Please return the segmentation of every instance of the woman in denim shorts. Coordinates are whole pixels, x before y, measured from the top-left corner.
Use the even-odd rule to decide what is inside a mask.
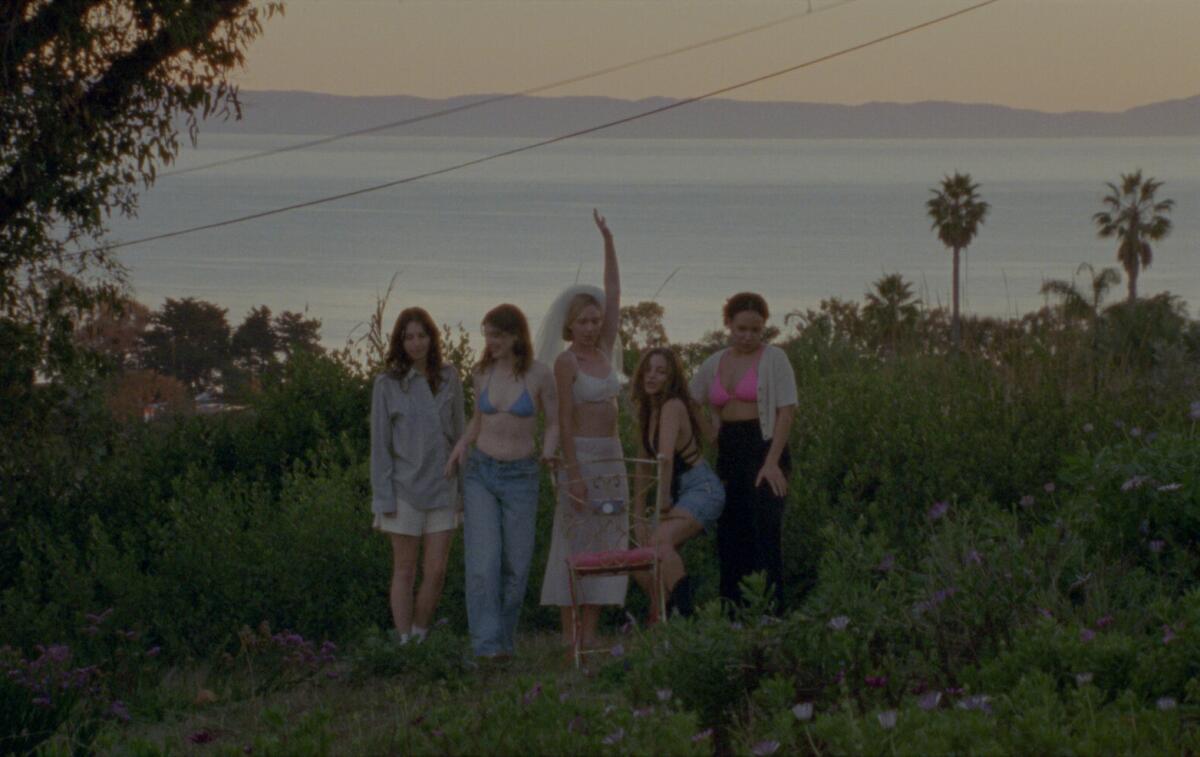
[[[507,658],[513,654],[515,632],[525,593],[534,546],[540,472],[536,452],[535,434],[538,410],[545,412],[546,427],[542,459],[551,459],[559,442],[554,377],[547,366],[534,360],[527,322],[522,312],[514,305],[504,303],[488,312],[483,319],[485,349],[473,376],[476,401],[473,415],[461,440],[452,452],[446,471],[450,476],[456,466],[465,464],[464,501],[464,551],[467,613],[473,652],[481,658]]]
[[[668,598],[668,613],[672,607],[685,616],[692,612],[692,588],[679,550],[683,544],[704,530],[711,530],[721,515],[725,502],[723,485],[701,455],[701,433],[695,404],[689,394],[686,378],[678,356],[670,348],[661,347],[648,350],[640,361],[631,384],[638,417],[643,456],[667,455],[664,479],[657,484],[670,490],[670,501],[653,534],[640,534],[640,543],[654,545],[660,552],[662,583]],[[640,585],[650,595],[652,608],[658,608],[657,588],[645,572],[636,574]],[[644,502],[636,502],[635,513],[643,523]]]

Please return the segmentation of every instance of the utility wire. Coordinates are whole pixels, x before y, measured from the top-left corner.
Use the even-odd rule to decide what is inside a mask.
[[[816,9],[812,8],[767,22],[730,33],[624,63],[529,88],[515,93],[496,95],[405,119],[272,149],[189,167],[163,172],[158,177],[175,176],[308,148],[355,137],[415,124],[523,96],[528,96],[610,74],[640,65],[692,51],[764,30],[804,17],[831,10],[858,0],[839,0],[828,5]]]
[[[376,185],[211,223],[204,224],[96,248],[88,251],[111,250],[172,238],[192,233],[236,224],[365,194],[437,176],[612,128],[756,84],[834,59],[934,26],[993,4],[1001,0],[984,0],[970,6],[888,34],[794,65],[698,95],[594,126],[456,164]]]

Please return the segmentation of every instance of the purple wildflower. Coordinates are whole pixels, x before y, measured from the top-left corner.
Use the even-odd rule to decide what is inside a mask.
[[[445,734],[443,730],[439,728],[435,728],[431,731],[431,735],[437,738],[441,738],[445,736]]]
[[[624,656],[625,650],[623,644],[618,643],[611,648],[610,653],[612,657],[616,658],[620,658]]]
[[[692,743],[698,743],[710,739],[713,735],[714,732],[712,728],[708,728],[694,734],[691,738]]]
[[[812,702],[803,702],[795,705],[792,709],[793,714],[800,722],[806,722],[812,719],[814,710],[814,706]]]
[[[1097,620],[1095,624],[1097,629],[1104,629],[1112,625],[1115,621],[1114,617],[1110,614],[1106,614]]]
[[[651,705],[646,707],[632,710],[632,716],[636,719],[644,718],[654,713],[654,709]]]
[[[1151,552],[1155,554],[1158,554],[1162,552],[1165,546],[1165,541],[1160,539],[1156,539],[1148,542],[1148,547]]]
[[[829,628],[836,631],[843,631],[848,627],[850,620],[847,616],[842,615],[836,616],[830,619],[828,623]]]
[[[948,687],[944,690],[946,694],[952,696],[958,696],[962,695],[965,691],[965,689],[961,687]]]
[[[966,564],[979,566],[983,564],[983,559],[981,554],[975,549],[970,549],[967,553],[964,560]]]
[[[896,710],[886,710],[877,714],[877,718],[880,725],[884,730],[890,730],[895,727],[898,715]]]
[[[1189,413],[1189,418],[1194,421],[1200,420],[1200,401],[1195,401],[1191,403]]]
[[[1161,711],[1165,711],[1174,710],[1178,704],[1174,698],[1165,696],[1158,699],[1156,703],[1157,708]]]
[[[156,657],[160,654],[161,650],[160,646],[155,645],[149,648],[146,653],[147,656],[152,658]]]
[[[531,688],[522,695],[522,704],[527,705],[531,703],[541,696],[542,692],[542,686],[540,682],[534,684]]]
[[[1053,620],[1054,616],[1053,614],[1049,609],[1042,607],[1038,607],[1037,610],[1040,615],[1044,618]]]
[[[918,706],[925,711],[931,711],[937,708],[942,697],[942,693],[938,691],[929,691],[922,695],[918,700]]]
[[[32,704],[35,706],[47,709],[51,707],[51,702],[50,697],[43,695],[32,698]]]
[[[1134,475],[1121,484],[1121,491],[1128,492],[1139,488],[1149,480],[1149,477],[1141,475]]]
[[[1084,628],[1080,630],[1079,638],[1081,642],[1086,643],[1091,642],[1095,637],[1095,631],[1089,628]]]
[[[625,738],[626,734],[625,730],[622,728],[618,728],[617,730],[609,734],[602,739],[602,743],[606,745],[613,745],[619,743]]]
[[[751,754],[757,757],[765,757],[773,754],[779,750],[780,746],[780,742],[772,740],[764,740],[753,745],[750,750]]]
[[[866,676],[864,680],[866,684],[869,688],[884,688],[887,684],[888,680],[886,676]]]
[[[1034,505],[1036,501],[1034,496],[1030,494],[1026,494],[1021,497],[1019,501],[1019,505],[1024,508],[1028,509]]]
[[[1163,632],[1162,643],[1165,645],[1171,643],[1176,637],[1176,633],[1174,628],[1167,624],[1162,625]]]
[[[957,706],[961,709],[968,710],[977,710],[991,715],[990,697],[986,695],[974,695],[965,698],[958,702]]]
[[[1129,433],[1131,437],[1136,438],[1140,437],[1142,434],[1142,430],[1138,427],[1135,426],[1130,429]]]
[[[668,688],[656,689],[656,695],[659,702],[667,702],[672,699],[673,693],[671,689]]]
[[[87,613],[85,616],[90,625],[100,625],[104,623],[113,612],[113,608],[111,606],[99,613]]]
[[[208,729],[201,729],[192,733],[188,736],[188,740],[192,743],[197,744],[204,744],[212,742],[215,737]]]
[[[946,515],[950,506],[948,501],[943,500],[934,503],[929,509],[927,514],[929,519],[932,521],[937,521]]]

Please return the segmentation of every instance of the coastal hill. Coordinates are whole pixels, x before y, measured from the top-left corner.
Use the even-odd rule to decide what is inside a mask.
[[[1200,100],[1200,96],[1160,102],[1113,113],[1084,111],[1053,113],[991,105],[932,101],[913,103],[874,102],[854,106],[797,102],[753,102],[715,99],[694,103],[596,133],[607,138],[995,138],[1172,137],[1200,135]],[[208,133],[252,133],[331,134],[362,129],[483,100],[493,95],[473,95],[440,100],[406,96],[358,97],[294,91],[247,91],[242,91],[243,121],[212,119],[204,127]],[[659,97],[633,101],[599,97],[517,97],[400,128],[391,133],[418,136],[493,137],[551,137],[615,120],[678,101]]]

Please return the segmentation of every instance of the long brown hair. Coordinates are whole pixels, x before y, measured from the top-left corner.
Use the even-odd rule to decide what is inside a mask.
[[[669,399],[679,399],[684,403],[691,428],[691,433],[697,448],[701,446],[700,431],[696,418],[696,405],[689,392],[683,365],[678,355],[670,347],[654,347],[643,352],[631,381],[631,395],[636,408],[642,439],[649,439],[650,419],[655,408],[661,408]],[[652,396],[646,393],[644,386],[644,379],[651,359],[656,355],[664,358],[668,368],[668,378],[662,390],[657,394]],[[670,454],[673,450],[664,452]]]
[[[392,330],[389,346],[385,359],[385,369],[395,378],[400,379],[407,375],[413,364],[403,347],[404,333],[409,323],[418,322],[430,337],[430,345],[426,360],[426,378],[432,392],[436,394],[442,380],[441,373],[443,363],[440,333],[428,312],[419,307],[410,307],[401,311]]]
[[[514,373],[517,378],[522,377],[529,369],[533,360],[533,352],[528,324],[523,312],[515,305],[505,303],[494,308],[484,315],[482,325],[488,326],[515,337],[513,347]],[[495,358],[485,346],[476,369],[481,375],[495,363]]]

